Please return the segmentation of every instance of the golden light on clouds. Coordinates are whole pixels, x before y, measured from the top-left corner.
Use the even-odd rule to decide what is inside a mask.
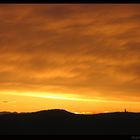
[[[0,111],[6,110],[11,111],[30,111],[55,108],[63,108],[70,111],[77,112],[94,112],[117,111],[121,111],[125,108],[131,111],[140,111],[140,107],[139,103],[140,97],[140,33],[140,5],[138,4],[55,4],[1,4],[0,7],[0,88]]]

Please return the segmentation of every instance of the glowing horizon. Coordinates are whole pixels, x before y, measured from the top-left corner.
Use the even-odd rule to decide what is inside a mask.
[[[97,96],[96,99],[81,97],[83,96],[78,96],[78,93],[77,95],[68,93],[62,94],[63,93],[58,93],[42,92],[38,92],[40,93],[35,92],[31,93],[32,92],[27,93],[29,92],[25,93],[27,92],[23,93],[24,92],[17,93],[9,92],[8,94],[7,90],[5,93],[0,93],[3,94],[15,95],[20,96],[27,96],[31,97],[46,98],[50,99],[65,100],[77,101],[88,102],[110,102],[117,103],[115,102],[120,103],[125,103],[123,102],[131,103],[140,104],[140,102],[138,101],[131,101],[117,100],[103,99],[99,99]]]
[[[84,102],[84,104],[88,104],[89,101],[90,105],[93,105],[93,109],[97,104],[103,103],[104,105],[105,106],[109,104],[113,104],[119,106],[117,105],[127,104],[135,106],[136,105],[140,105],[140,102],[136,101],[128,101],[108,99],[102,99],[98,97],[94,98],[86,98],[82,96],[77,95],[68,93],[63,94],[61,93],[39,92],[41,93],[33,92],[20,92],[20,95],[19,93],[14,91],[12,92],[5,91],[0,94],[5,96],[8,95],[12,96],[16,96],[22,99],[24,97],[31,97],[32,99],[35,98],[38,100],[43,98],[45,103],[45,99],[50,100],[50,104],[52,102],[53,104],[57,102],[58,104],[62,102],[64,102],[66,104],[67,101],[69,101],[68,104],[73,104],[74,102],[80,105],[81,106]],[[62,108],[64,109],[71,112],[78,114],[92,114],[108,112],[112,112],[123,111],[124,108],[126,107],[124,105],[122,109],[121,107],[121,110],[105,111],[107,110],[102,111],[98,111],[94,110],[92,112],[89,108],[89,111],[85,111],[85,109],[83,109],[80,111],[76,111],[70,108],[71,109],[66,108]],[[59,104],[58,107],[53,107],[48,109],[60,109],[63,107],[59,107]],[[8,104],[16,103],[16,101],[12,101],[8,102],[7,100]],[[31,111],[26,111],[26,109],[23,111],[15,111],[18,112],[33,112]],[[33,111],[36,111],[43,110],[45,109],[37,109]],[[137,110],[133,112],[138,112]],[[47,107],[45,110],[48,110]],[[71,107],[74,108],[74,106]],[[36,105],[35,103],[34,105]]]

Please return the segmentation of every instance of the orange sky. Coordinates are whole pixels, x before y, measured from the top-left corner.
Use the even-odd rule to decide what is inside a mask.
[[[123,111],[125,107],[129,111],[140,112],[140,29],[140,4],[0,4],[0,111],[10,111],[25,112],[58,108],[65,109],[69,111],[82,113],[87,112],[95,113],[113,111]]]

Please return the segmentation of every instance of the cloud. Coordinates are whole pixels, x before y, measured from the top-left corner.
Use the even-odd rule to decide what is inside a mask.
[[[1,19],[0,26],[1,33],[0,36],[0,76],[1,90],[8,89],[19,90],[36,90],[51,91],[73,92],[76,94],[81,94],[87,96],[115,97],[132,96],[139,96],[139,79],[140,75],[139,70],[139,58],[140,60],[139,47],[140,42],[139,37],[140,33],[138,29],[140,20],[139,15],[139,5],[94,5],[46,5],[15,5],[1,5],[0,12]]]
[[[9,101],[3,100],[5,101],[1,101],[0,103],[8,104],[12,104],[17,102],[15,101]]]

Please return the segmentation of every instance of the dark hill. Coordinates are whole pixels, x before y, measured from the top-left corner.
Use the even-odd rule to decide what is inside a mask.
[[[45,110],[36,112],[28,113],[11,113],[0,115],[0,134],[7,134],[5,135],[12,134],[26,134],[24,135],[32,134],[36,135],[40,134],[45,135],[65,135],[69,134],[74,135],[123,135],[139,135],[140,133],[140,113],[120,112],[109,113],[105,113],[89,115],[76,114],[63,110],[57,109],[53,109],[55,110]]]
[[[12,112],[2,111],[4,112],[0,112],[0,115],[9,114]]]

